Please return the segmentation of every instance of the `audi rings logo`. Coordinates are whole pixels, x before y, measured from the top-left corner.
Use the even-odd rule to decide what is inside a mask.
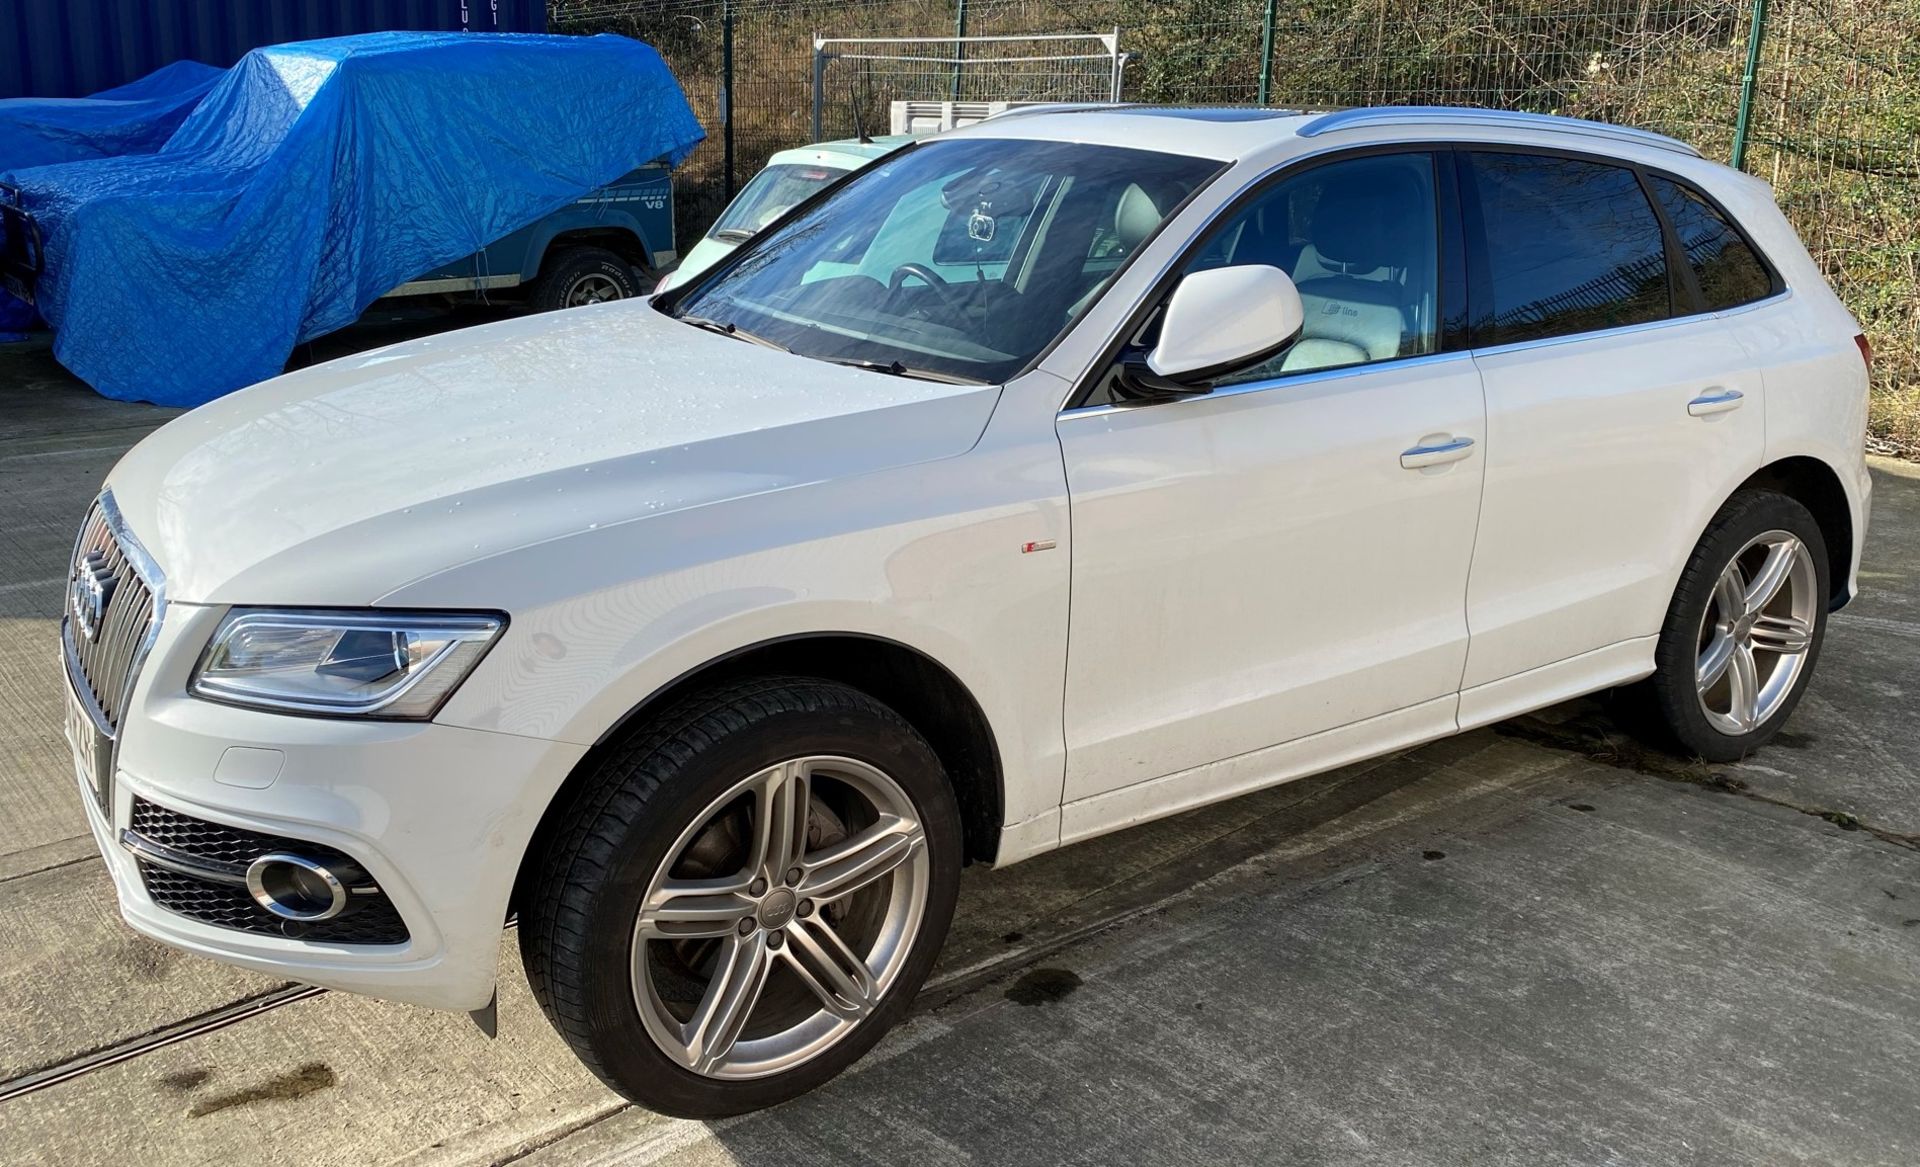
[[[76,628],[89,641],[96,639],[119,579],[101,551],[94,550],[82,557],[76,566],[69,590],[69,606]]]

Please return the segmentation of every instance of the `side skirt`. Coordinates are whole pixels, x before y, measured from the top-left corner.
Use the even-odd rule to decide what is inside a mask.
[[[1456,734],[1457,695],[1448,695],[1400,710],[1216,762],[1087,797],[1062,806],[1060,842],[1064,845],[1230,798],[1377,755]]]
[[[1592,692],[1642,679],[1655,671],[1654,654],[1658,639],[1657,635],[1620,642],[1462,691],[1460,695],[1459,722],[1462,731],[1483,726]]]
[[[1067,803],[1059,811],[1057,844],[1062,846],[1469,730],[1652,674],[1657,636],[1620,642],[1441,698],[1281,744]],[[1000,867],[1051,849],[1051,815],[1010,826],[1003,834]]]

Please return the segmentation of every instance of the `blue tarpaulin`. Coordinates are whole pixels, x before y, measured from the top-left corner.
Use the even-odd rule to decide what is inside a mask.
[[[177,61],[126,85],[77,99],[23,98],[0,100],[0,172],[84,159],[154,152],[160,148],[226,71],[194,61]],[[33,308],[0,290],[0,333],[12,333],[30,326],[36,318]]]
[[[678,85],[654,48],[626,38],[466,33],[380,33],[255,49],[234,66],[157,153],[62,164],[2,173],[45,235],[46,267],[36,291],[40,311],[55,331],[54,354],[106,397],[193,406],[279,373],[296,344],[350,324],[373,300],[415,276],[464,256],[656,158],[676,164],[704,136]]]
[[[151,153],[159,149],[225,73],[223,69],[193,61],[177,61],[126,85],[81,98],[17,98],[0,101],[0,171],[92,158]]]

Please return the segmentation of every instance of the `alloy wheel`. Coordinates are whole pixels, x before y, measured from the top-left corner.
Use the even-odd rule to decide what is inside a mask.
[[[1818,616],[1818,574],[1810,551],[1800,539],[1785,530],[1771,530],[1753,538],[1729,562],[1719,575],[1699,632],[1695,678],[1698,697],[1709,725],[1724,735],[1739,736],[1753,732],[1785,704],[1807,664]]]
[[[570,285],[564,298],[564,306],[568,308],[617,300],[624,298],[619,285],[611,278],[603,274],[590,273],[577,279]]]
[[[668,1056],[695,1074],[722,1079],[759,1078],[801,1066],[844,1038],[876,1008],[905,965],[925,912],[931,876],[925,835],[908,795],[891,777],[869,764],[845,757],[813,756],[782,761],[746,778],[708,805],[676,840],[650,882],[634,927],[630,957],[634,1001],[648,1034]]]

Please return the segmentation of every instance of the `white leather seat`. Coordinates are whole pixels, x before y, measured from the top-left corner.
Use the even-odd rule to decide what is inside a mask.
[[[1129,183],[1115,204],[1113,227],[1123,251],[1130,253],[1149,237],[1164,218],[1164,213],[1151,195],[1137,183]],[[1105,286],[1108,278],[1103,278],[1092,285],[1067,311],[1068,320],[1077,319]]]
[[[1291,371],[1387,359],[1397,355],[1404,339],[1405,317],[1397,306],[1315,294],[1303,290],[1301,297],[1304,313],[1303,337],[1288,352],[1281,368]]]
[[[1309,241],[1293,271],[1304,309],[1303,337],[1284,355],[1282,369],[1296,371],[1387,359],[1401,353],[1412,323],[1406,288],[1407,266],[1425,255],[1412,225],[1431,220],[1431,209],[1410,174],[1377,171],[1334,178],[1319,194],[1308,233]]]

